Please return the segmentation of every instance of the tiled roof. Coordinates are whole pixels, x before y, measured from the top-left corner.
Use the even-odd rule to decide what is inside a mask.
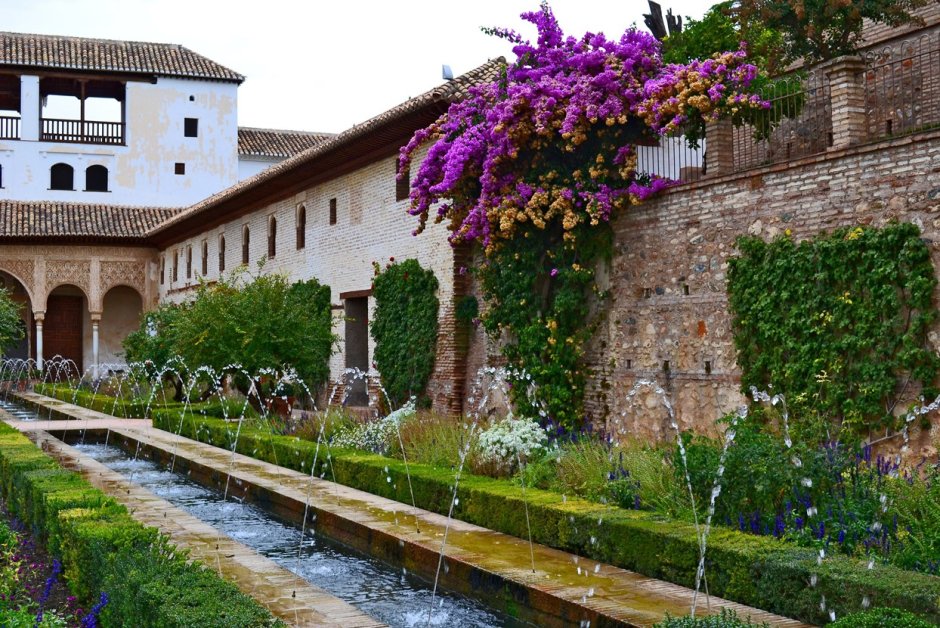
[[[238,152],[239,156],[284,158],[292,156],[335,136],[335,134],[327,133],[245,127],[238,127]]]
[[[459,100],[467,95],[469,87],[497,80],[506,62],[502,56],[476,68],[380,114],[363,123],[354,126],[266,169],[261,172],[193,205],[156,227],[150,235],[158,233],[238,195],[260,187],[287,171],[302,167],[317,160],[321,156],[362,139],[382,127],[435,103],[445,104]]]
[[[240,83],[245,80],[243,76],[180,45],[171,44],[113,40],[6,32],[0,32],[0,65],[50,69],[62,69],[156,75],[161,76],[206,79]]]
[[[41,237],[46,238],[87,238],[125,240],[141,240],[147,232],[181,211],[179,208],[138,207],[46,201],[0,201],[0,240]]]

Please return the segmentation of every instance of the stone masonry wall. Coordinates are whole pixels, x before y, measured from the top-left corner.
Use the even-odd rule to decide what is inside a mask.
[[[726,271],[738,237],[745,234],[771,239],[788,231],[798,241],[841,226],[883,225],[892,220],[917,223],[931,249],[935,267],[940,270],[940,131],[926,134],[834,151],[792,163],[685,185],[634,209],[616,221],[615,255],[611,268],[612,301],[607,321],[594,340],[588,359],[597,376],[588,391],[588,414],[595,422],[646,439],[672,438],[664,410],[653,396],[641,395],[637,404],[627,404],[627,393],[639,379],[654,379],[672,394],[681,428],[714,433],[714,420],[741,403],[738,368],[736,364],[726,297]],[[934,346],[940,348],[939,330],[930,336]]]

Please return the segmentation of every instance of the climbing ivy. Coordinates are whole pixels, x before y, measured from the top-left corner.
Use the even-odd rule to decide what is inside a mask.
[[[537,385],[530,390],[525,382],[514,382],[513,395],[518,411],[530,417],[546,416],[569,429],[577,430],[582,425],[585,381],[588,373],[583,361],[585,343],[593,335],[592,305],[600,302],[605,296],[595,285],[596,264],[610,259],[612,252],[612,229],[606,222],[595,226],[579,224],[573,238],[566,237],[561,226],[539,229],[528,225],[510,247],[502,247],[493,252],[478,271],[487,307],[482,317],[483,326],[491,335],[502,340],[501,349],[510,366],[529,375]]]
[[[398,408],[412,396],[418,397],[421,402],[434,365],[438,330],[439,301],[437,295],[438,281],[432,271],[422,268],[417,260],[409,259],[402,262],[388,264],[384,270],[375,264],[376,274],[373,284],[373,294],[376,304],[370,331],[376,343],[374,358],[385,389],[393,405]]]
[[[785,394],[798,428],[822,436],[864,436],[878,429],[900,427],[894,415],[898,400],[910,398],[918,384],[931,399],[940,360],[927,343],[927,332],[938,315],[931,299],[937,282],[927,246],[920,238],[918,228],[911,224],[893,224],[881,229],[859,227],[841,229],[798,244],[786,235],[769,243],[749,236],[738,240],[740,256],[730,261],[728,288],[735,346],[742,371],[742,388],[746,391],[752,386]]]

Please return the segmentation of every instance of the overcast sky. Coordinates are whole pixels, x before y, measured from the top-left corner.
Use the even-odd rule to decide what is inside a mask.
[[[537,0],[472,0],[460,3],[428,0],[335,0],[328,2],[289,0],[226,1],[210,0],[0,0],[3,30],[181,44],[248,77],[239,90],[239,125],[337,132],[373,116],[441,82],[441,64],[449,64],[457,75],[501,54],[511,59],[510,49],[503,41],[481,34],[480,26],[512,26],[534,41],[534,31],[517,18],[521,12],[538,8]],[[642,14],[649,10],[646,0],[553,0],[552,7],[566,33],[580,35],[589,30],[618,36],[633,23],[644,29]],[[712,0],[676,0],[661,2],[679,15],[700,18]]]

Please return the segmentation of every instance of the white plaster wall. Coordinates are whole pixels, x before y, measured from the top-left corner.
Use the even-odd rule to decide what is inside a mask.
[[[47,200],[144,206],[182,206],[192,204],[235,183],[238,179],[237,134],[237,84],[229,83],[162,78],[155,84],[131,82],[126,85],[126,146],[117,146],[17,140],[0,141],[0,166],[3,172],[0,199],[23,200]],[[50,167],[59,162],[70,164],[75,170],[74,191],[49,190]],[[109,192],[84,192],[85,170],[90,165],[103,165],[109,169]],[[184,121],[186,117],[198,119],[198,138],[184,137]],[[185,175],[175,175],[174,168],[176,162],[185,163]]]
[[[249,157],[239,156],[238,163],[238,177],[239,181],[249,178],[259,173],[273,165],[283,160],[281,159],[264,159],[256,157]]]
[[[124,352],[121,343],[127,335],[139,327],[143,304],[141,296],[132,288],[125,286],[116,286],[106,293],[103,300],[103,310],[99,328],[99,363],[125,363]]]
[[[224,233],[226,242],[226,276],[241,263],[242,227],[247,224],[250,229],[250,270],[257,271],[257,262],[266,256],[268,216],[276,215],[278,227],[276,256],[265,263],[262,273],[284,273],[292,281],[314,278],[331,287],[331,302],[340,306],[340,293],[371,289],[374,261],[384,266],[392,256],[399,261],[415,257],[423,267],[433,270],[440,284],[438,296],[443,306],[452,300],[453,252],[447,240],[448,232],[444,224],[432,224],[419,236],[411,235],[418,221],[406,213],[408,201],[395,201],[395,157],[390,156],[351,173],[301,192],[290,198],[176,244],[160,253],[166,261],[165,282],[159,286],[160,301],[179,302],[191,297],[198,282],[199,254],[203,238],[208,240],[209,259],[207,280],[218,279],[218,236]],[[303,203],[307,212],[306,247],[300,250],[295,247],[296,210]],[[346,360],[340,343],[338,352],[330,360],[331,376],[339,379]],[[193,246],[194,278],[185,279],[185,251],[187,246]],[[334,310],[334,332],[342,338],[344,331],[343,311]],[[337,224],[329,225],[329,200],[337,198]],[[171,282],[173,250],[179,251],[178,281]],[[370,363],[374,352],[374,341],[369,337]],[[374,310],[374,300],[369,298],[370,320]]]

